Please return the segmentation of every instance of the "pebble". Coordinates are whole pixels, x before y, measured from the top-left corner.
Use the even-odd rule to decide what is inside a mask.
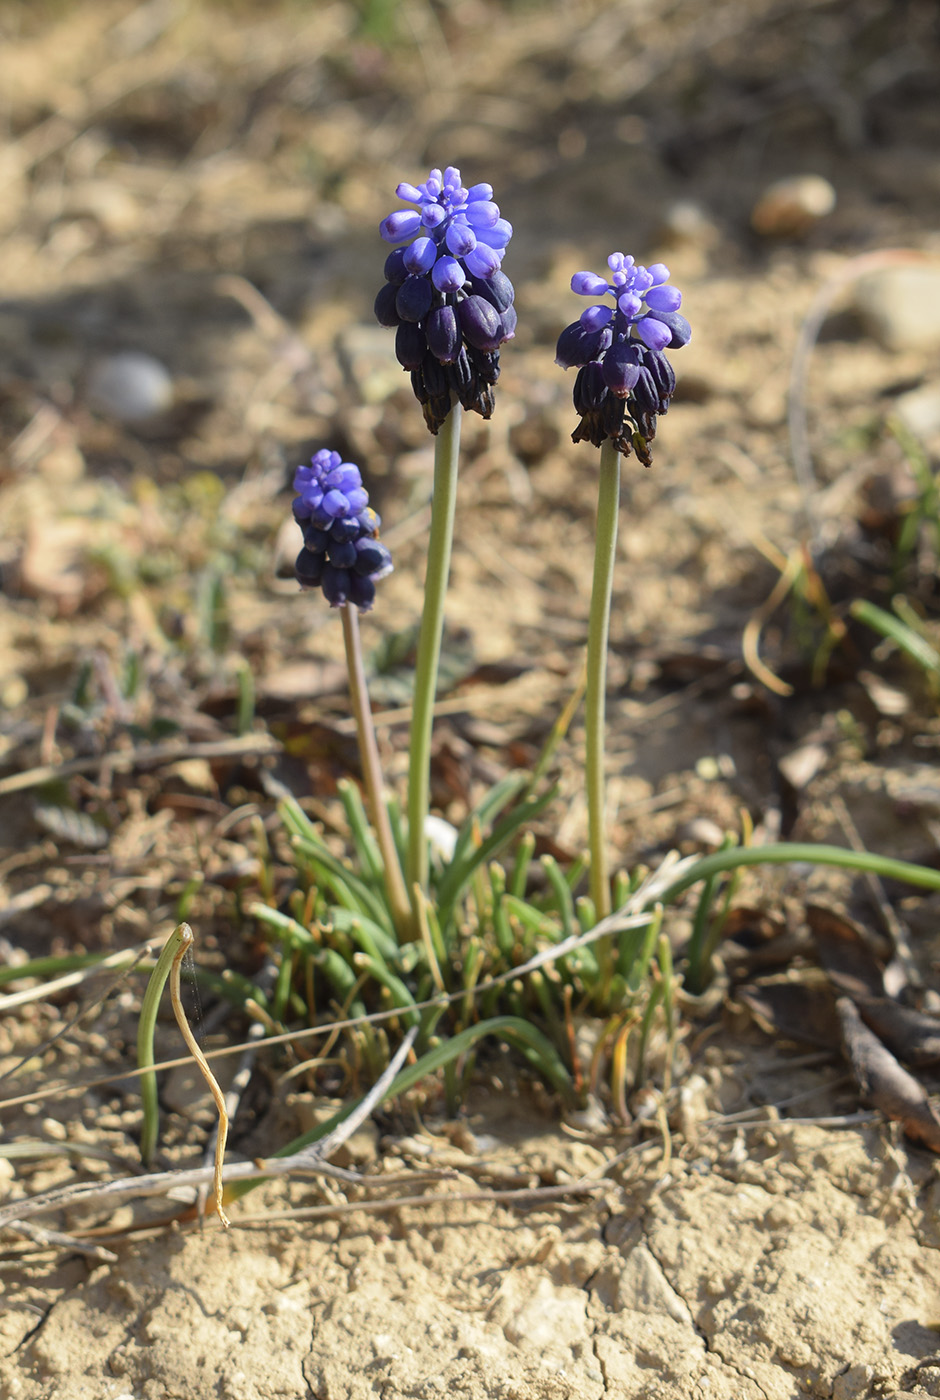
[[[897,416],[906,428],[917,437],[927,440],[940,432],[940,383],[931,383],[909,391],[895,400],[894,409]]]
[[[87,402],[96,410],[123,423],[143,422],[156,417],[171,406],[174,396],[173,380],[165,366],[154,357],[142,352],[124,351],[102,358],[91,368],[86,387]]]
[[[940,266],[925,265],[888,267],[859,281],[854,298],[854,308],[868,331],[884,348],[892,351],[940,349]]]
[[[764,190],[751,212],[751,226],[759,235],[782,239],[798,237],[806,233],[822,218],[832,212],[836,204],[836,191],[828,180],[816,174],[802,174],[775,181]]]
[[[710,247],[717,243],[720,237],[718,229],[703,206],[691,200],[681,200],[673,203],[666,210],[662,224],[657,233],[656,242],[675,248],[687,246]]]

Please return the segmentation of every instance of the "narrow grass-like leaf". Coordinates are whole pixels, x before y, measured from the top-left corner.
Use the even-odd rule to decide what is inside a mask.
[[[703,857],[686,870],[682,875],[659,892],[658,897],[663,903],[670,904],[689,888],[718,872],[733,870],[741,866],[750,866],[794,863],[831,866],[875,874],[882,878],[892,879],[922,888],[940,891],[940,871],[916,864],[867,852],[820,844],[806,843],[774,843],[763,846],[735,847]]]
[[[175,957],[183,945],[186,924],[180,924],[169,937],[150,976],[143,999],[138,1023],[137,1046],[138,1069],[148,1071],[140,1075],[140,1086],[143,1114],[140,1151],[143,1162],[148,1166],[155,1152],[159,1131],[159,1107],[156,1074],[154,1070],[154,1036],[159,1003]]]
[[[536,845],[536,839],[533,833],[525,832],[520,838],[516,848],[516,857],[508,885],[508,892],[516,898],[523,899],[525,895],[529,869]]]
[[[912,626],[866,600],[857,599],[849,606],[852,616],[894,642],[906,655],[920,666],[935,685],[940,681],[940,654]]]
[[[369,875],[374,883],[381,885],[384,879],[384,867],[378,844],[373,834],[358,785],[347,779],[342,779],[336,786],[342,802],[361,870]]]
[[[438,902],[439,916],[442,928],[447,927],[453,915],[454,909],[463,889],[475,870],[495,857],[504,845],[525,825],[541,812],[557,794],[553,788],[539,797],[528,799],[503,819],[477,849],[468,852],[459,864],[456,859],[448,868],[438,888]]]
[[[420,1024],[420,1014],[414,1007],[414,999],[404,982],[392,973],[382,960],[363,953],[356,953],[354,957],[354,964],[358,969],[366,971],[390,992],[393,1005],[402,1009],[404,1023],[409,1026]]]
[[[344,907],[367,916],[392,931],[391,917],[381,896],[376,893],[353,871],[319,843],[300,837],[294,837],[294,848],[306,858],[317,875],[320,883],[331,889],[335,897]]]
[[[543,855],[540,862],[555,898],[555,904],[562,922],[562,929],[565,937],[570,937],[574,932],[575,919],[574,906],[571,890],[557,861],[550,855]]]
[[[476,832],[487,827],[498,815],[525,787],[527,779],[525,774],[516,772],[509,774],[493,786],[477,806],[471,810],[459,830],[452,858],[444,868],[441,884],[446,880],[451,869],[462,864],[473,845]]]

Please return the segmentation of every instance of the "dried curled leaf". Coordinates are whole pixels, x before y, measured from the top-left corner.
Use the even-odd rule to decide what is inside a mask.
[[[909,1137],[922,1143],[936,1153],[940,1153],[940,1123],[921,1085],[902,1067],[891,1053],[864,1023],[856,1007],[848,997],[840,997],[835,1006],[842,1027],[843,1047],[860,1090],[863,1101],[901,1124]]]

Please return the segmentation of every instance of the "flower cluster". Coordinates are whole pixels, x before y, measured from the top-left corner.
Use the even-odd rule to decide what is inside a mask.
[[[587,440],[598,446],[610,438],[625,456],[633,448],[645,466],[651,463],[649,444],[655,436],[657,415],[666,413],[675,387],[675,375],[663,352],[686,345],[692,332],[688,322],[679,312],[681,293],[668,283],[669,271],[663,264],[638,265],[633,258],[618,252],[608,257],[609,279],[584,271],[575,274],[570,285],[576,294],[593,298],[611,294],[617,305],[595,303],[586,309],[579,319],[563,331],[557,343],[556,362],[564,368],[580,367],[574,389],[574,405],[581,419],[572,440]]]
[[[489,419],[494,407],[493,387],[499,375],[499,346],[515,335],[514,287],[501,270],[502,258],[512,235],[512,226],[500,216],[490,184],[462,187],[460,171],[450,166],[444,172],[434,169],[420,187],[401,182],[396,189],[397,197],[420,208],[393,212],[379,225],[382,238],[389,244],[409,243],[390,252],[385,264],[386,283],[375,300],[375,314],[381,326],[396,327],[396,356],[404,369],[411,371],[412,384],[431,433],[436,433],[447,417],[455,400]]]
[[[379,540],[380,517],[369,506],[359,467],[342,460],[338,452],[322,449],[313,456],[310,466],[297,467],[293,485],[298,494],[293,501],[293,516],[303,531],[304,545],[295,563],[295,576],[303,588],[321,588],[331,606],[354,605],[361,611],[371,610],[375,595],[375,583],[393,570],[390,552]]]

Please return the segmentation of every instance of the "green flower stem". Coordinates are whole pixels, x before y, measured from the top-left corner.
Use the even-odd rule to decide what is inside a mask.
[[[156,1074],[152,1068],[154,1064],[154,1034],[160,1000],[175,957],[183,943],[187,925],[181,923],[168,939],[150,976],[144,996],[138,1024],[137,1051],[138,1069],[150,1071],[139,1075],[143,1116],[140,1150],[142,1160],[146,1166],[151,1162],[156,1148],[159,1126],[159,1111]]]
[[[411,908],[398,855],[393,838],[386,804],[377,743],[365,676],[357,608],[351,604],[340,607],[349,679],[350,695],[355,716],[360,757],[372,820],[383,862],[385,891],[395,929],[401,941],[409,941],[415,937]]]
[[[587,683],[585,707],[586,746],[586,785],[588,802],[590,863],[590,891],[598,920],[607,917],[611,911],[610,881],[606,847],[605,816],[605,709],[608,635],[618,524],[620,489],[620,454],[608,438],[601,447],[594,566],[587,653]]]
[[[425,822],[428,814],[431,736],[444,617],[444,602],[449,574],[456,500],[460,433],[462,410],[458,403],[453,408],[442,426],[436,440],[433,496],[424,605],[418,645],[411,730],[408,790],[408,834],[407,871],[409,888],[427,890],[429,861]]]

